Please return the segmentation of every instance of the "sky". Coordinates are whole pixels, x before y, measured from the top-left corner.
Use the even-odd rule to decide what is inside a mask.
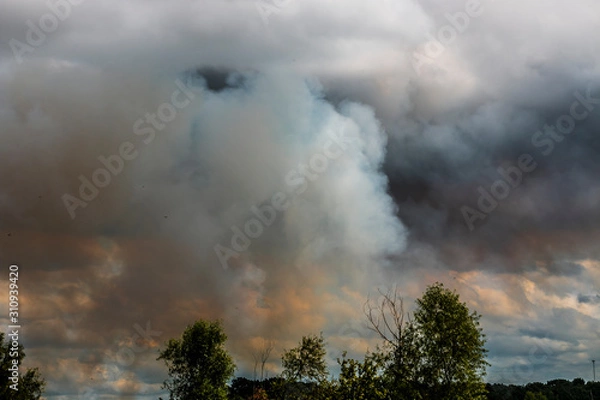
[[[600,180],[600,48],[595,33],[600,23],[600,5],[597,1],[313,0],[3,0],[0,4],[0,256],[2,266],[0,324],[8,331],[9,264],[19,265],[20,339],[26,351],[25,367],[38,367],[47,382],[46,399],[157,399],[167,370],[156,358],[162,345],[198,319],[221,319],[239,376],[253,377],[254,356],[269,341],[275,345],[265,371],[268,377],[281,372],[280,355],[307,334],[324,332],[332,372],[343,349],[358,358],[379,342],[366,325],[363,304],[377,300],[378,291],[398,290],[409,314],[428,285],[441,281],[480,315],[490,362],[486,382],[522,383],[555,379],[592,378],[591,358],[600,358]]]

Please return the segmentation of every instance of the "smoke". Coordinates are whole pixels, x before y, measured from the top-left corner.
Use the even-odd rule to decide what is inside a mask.
[[[367,292],[375,284],[387,257],[402,252],[407,237],[387,190],[387,179],[380,171],[385,158],[386,135],[370,107],[351,101],[335,106],[324,99],[323,90],[316,81],[285,74],[249,74],[220,91],[211,91],[195,72],[171,77],[146,77],[82,65],[41,61],[11,73],[3,103],[3,138],[1,178],[4,196],[0,211],[4,218],[2,249],[28,273],[24,295],[30,304],[48,304],[29,309],[28,338],[31,347],[50,341],[56,346],[67,346],[75,341],[96,351],[109,343],[114,332],[149,321],[167,337],[176,335],[196,318],[222,318],[241,368],[250,368],[253,337],[267,337],[282,345],[296,341],[298,332],[316,332],[324,327],[329,316],[319,305],[340,297],[339,286]],[[226,266],[219,258],[219,246],[227,251]],[[62,313],[62,319],[48,321],[47,314]],[[187,106],[179,108],[164,105],[183,103]],[[127,152],[119,151],[126,142]]]
[[[131,2],[81,2],[19,62],[10,46],[0,47],[0,255],[20,265],[28,360],[44,367],[53,394],[72,394],[87,384],[111,393],[153,390],[164,375],[154,356],[158,343],[176,335],[197,318],[222,318],[241,374],[251,374],[253,355],[262,338],[276,342],[268,372],[277,372],[279,351],[296,343],[302,335],[323,330],[331,348],[364,349],[373,343],[357,325],[366,296],[378,286],[396,284],[408,305],[431,281],[442,280],[482,314],[493,357],[509,365],[511,351],[527,354],[526,329],[533,321],[550,333],[554,308],[568,308],[584,331],[597,331],[598,241],[598,125],[598,52],[593,30],[598,24],[597,4],[590,0],[575,8],[559,1],[482,2],[481,14],[456,30],[457,13],[468,11],[463,1],[433,2],[286,2],[285,9],[269,15],[267,26],[252,1]],[[465,205],[477,210],[481,187],[488,192],[524,154],[531,154],[538,166],[470,230],[461,210]],[[9,1],[0,17],[0,36],[26,43],[33,25],[51,11],[46,3]],[[552,139],[550,126],[571,112],[576,92],[588,97],[589,114],[545,156],[531,138]],[[153,337],[128,365],[119,365],[116,354],[134,343],[135,325],[146,326],[148,320],[161,337]],[[430,55],[440,31],[457,33],[416,72],[413,55]],[[573,372],[595,343],[582,334],[571,359]],[[497,345],[509,336],[512,345]]]

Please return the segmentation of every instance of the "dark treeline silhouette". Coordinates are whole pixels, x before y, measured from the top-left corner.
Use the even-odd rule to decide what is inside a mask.
[[[24,346],[18,343],[17,337],[9,334],[6,341],[4,332],[0,332],[0,400],[39,400],[45,389],[46,382],[37,368],[31,368],[23,371],[21,364],[25,357]]]
[[[488,393],[487,398],[491,400],[600,400],[600,383],[590,381],[586,383],[583,379],[577,378],[572,381],[562,379],[552,380],[545,383],[534,382],[523,385],[491,384],[486,385]],[[285,381],[281,378],[272,378],[264,380],[252,380],[241,377],[234,379],[229,388],[229,400],[266,399],[278,399],[283,398],[282,387]],[[264,393],[264,397],[258,397],[257,393]]]
[[[563,379],[552,380],[545,383],[536,382],[523,385],[487,384],[488,396],[488,400],[593,400],[600,400],[600,383],[589,381],[586,383],[582,378],[577,378],[571,381]]]

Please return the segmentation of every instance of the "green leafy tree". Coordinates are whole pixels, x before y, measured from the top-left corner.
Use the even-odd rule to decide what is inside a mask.
[[[227,338],[219,322],[208,322],[201,319],[185,329],[181,338],[169,340],[157,359],[164,361],[168,368],[169,379],[164,382],[163,387],[169,390],[171,400],[222,400],[227,399],[227,381],[232,377],[235,367],[232,359],[224,347]]]
[[[326,351],[324,337],[320,334],[319,336],[314,335],[304,336],[298,346],[284,352],[282,359],[283,370],[282,375],[286,382],[286,398],[295,398],[300,399],[309,398],[314,399],[327,398],[331,389],[330,384],[327,380],[328,373],[325,361]]]
[[[299,382],[321,382],[325,380],[328,374],[325,359],[326,352],[324,339],[321,333],[319,336],[314,335],[304,336],[298,346],[287,351],[282,355],[283,377],[290,381]]]
[[[479,325],[480,315],[475,312],[470,312],[465,303],[461,303],[458,294],[447,289],[439,282],[427,288],[422,298],[417,300],[417,308],[414,314],[413,328],[416,346],[421,358],[416,371],[420,381],[420,392],[423,399],[471,400],[476,399],[486,399],[486,391],[483,378],[487,364],[485,357],[487,351],[484,347],[485,337]]]
[[[384,400],[388,398],[388,392],[383,375],[386,359],[379,353],[367,354],[362,362],[354,359],[346,358],[346,352],[344,352],[342,358],[337,360],[340,367],[340,373],[336,393],[336,399],[341,400]]]
[[[41,376],[37,368],[31,369],[27,369],[24,374],[20,374],[13,378],[13,373],[14,365],[20,366],[25,355],[23,346],[19,344],[17,348],[13,348],[10,340],[4,343],[4,333],[0,331],[0,399],[7,400],[35,400],[40,399],[45,387],[45,381]],[[13,364],[13,360],[17,360],[17,364]]]
[[[252,396],[256,387],[261,383],[258,381],[252,380],[242,377],[236,377],[231,383],[229,387],[229,391],[228,400],[246,400]]]

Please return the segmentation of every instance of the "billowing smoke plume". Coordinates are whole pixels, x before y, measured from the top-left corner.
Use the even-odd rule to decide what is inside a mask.
[[[278,350],[298,340],[298,332],[314,332],[324,329],[329,318],[341,318],[338,309],[328,310],[325,303],[351,304],[346,316],[357,303],[343,288],[365,295],[371,290],[386,259],[403,251],[406,231],[395,215],[396,209],[387,192],[387,178],[380,172],[385,157],[386,135],[370,107],[348,101],[336,107],[325,100],[318,82],[284,74],[252,74],[237,77],[236,84],[221,91],[208,90],[202,77],[192,72],[162,79],[119,75],[105,69],[43,61],[11,74],[3,104],[4,139],[8,145],[2,148],[2,173],[4,229],[3,248],[26,272],[24,294],[30,305],[28,335],[30,346],[47,339],[66,347],[76,339],[100,354],[119,330],[149,321],[165,340],[198,318],[222,318],[241,369],[249,370],[258,337],[276,341]],[[106,368],[107,355],[90,359],[90,368]],[[57,320],[44,317],[47,311],[41,303],[66,317]]]

